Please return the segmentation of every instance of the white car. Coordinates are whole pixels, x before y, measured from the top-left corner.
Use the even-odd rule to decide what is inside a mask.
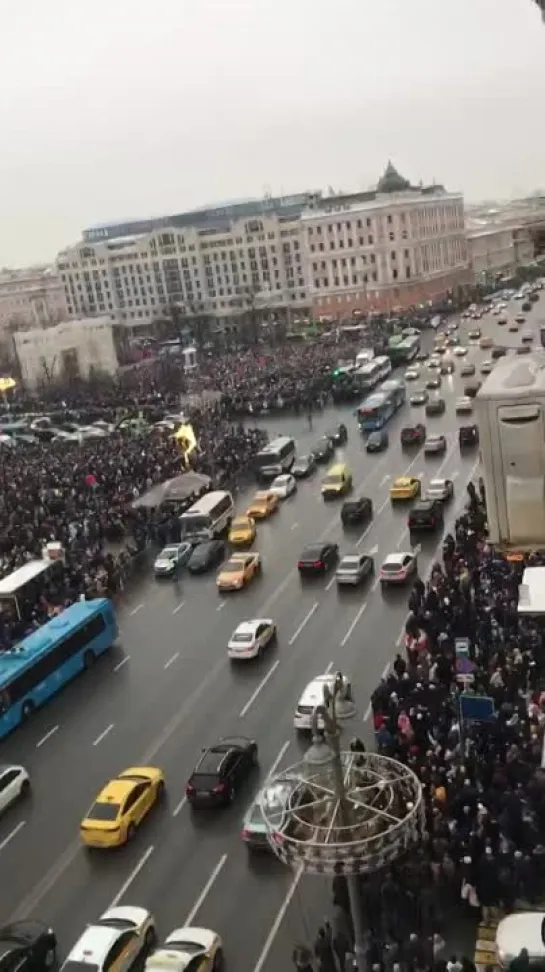
[[[455,409],[456,414],[469,414],[473,412],[473,400],[468,396],[462,396],[456,400]]]
[[[480,370],[481,375],[489,375],[492,371],[494,366],[493,361],[489,360],[486,360],[481,363]]]
[[[499,922],[496,932],[496,951],[499,964],[501,968],[508,968],[513,960],[518,957],[523,948],[527,949],[531,967],[541,966],[545,960],[545,913],[541,911],[533,912],[520,912],[509,915]]]
[[[417,367],[412,367],[406,370],[404,378],[408,381],[413,381],[418,379],[420,374],[420,369]]]
[[[240,623],[230,637],[227,647],[228,657],[234,660],[246,660],[258,657],[267,646],[276,639],[277,631],[276,626],[271,619],[253,619]]]
[[[451,480],[445,479],[432,479],[425,493],[425,498],[429,500],[438,500],[442,502],[447,502],[452,498],[454,490],[453,483]]]
[[[280,498],[284,499],[294,494],[297,489],[297,483],[295,477],[290,474],[283,474],[276,477],[268,488],[268,492],[272,492]]]
[[[139,957],[148,953],[155,944],[156,936],[155,922],[150,912],[140,907],[126,906],[109,908],[96,922],[89,925],[72,948],[61,968],[61,972],[69,972],[76,966],[80,972],[109,972],[115,966],[115,972],[128,972]]]
[[[199,927],[186,927],[174,930],[166,939],[163,945],[154,951],[147,959],[144,968],[146,972],[185,972],[189,969],[193,972],[211,972],[222,969],[223,945],[221,938],[213,931]]]
[[[440,370],[442,363],[442,359],[439,357],[435,357],[433,356],[428,360],[427,365],[428,369],[433,370]]]
[[[2,765],[0,768],[0,813],[4,812],[15,802],[30,793],[30,780],[28,772],[21,765]]]
[[[454,348],[453,349],[453,353],[455,356],[462,357],[468,354],[468,348],[462,345],[459,345]]]
[[[316,707],[322,705],[324,701],[324,685],[332,692],[336,681],[336,672],[331,672],[316,677],[307,685],[302,694],[297,705],[294,716],[294,726],[299,731],[308,731],[312,729],[312,719],[314,711]],[[350,693],[350,683],[343,675],[343,681],[346,691]]]
[[[528,331],[523,331],[521,335],[521,342],[524,343],[532,343],[534,339],[534,336],[532,332]]]
[[[417,570],[417,551],[405,551],[392,553],[388,555],[383,562],[379,572],[379,578],[382,584],[403,584],[412,576],[416,574]]]

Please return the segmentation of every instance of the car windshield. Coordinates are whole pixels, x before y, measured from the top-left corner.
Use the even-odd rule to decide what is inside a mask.
[[[432,480],[430,483],[430,489],[437,489],[435,490],[443,489],[445,485],[443,481],[439,480]]]
[[[251,643],[253,640],[253,636],[251,633],[243,632],[235,632],[230,640],[234,643]]]
[[[171,547],[167,547],[161,552],[160,557],[168,559],[175,558],[178,554],[178,548],[174,546],[169,546]]]
[[[249,526],[247,518],[243,517],[239,517],[234,519],[232,523],[232,529],[245,529]]]
[[[88,818],[92,820],[108,822],[116,820],[120,810],[120,805],[118,804],[107,802],[96,802],[89,811]]]
[[[296,460],[295,465],[297,467],[301,467],[307,465],[309,462],[309,457],[305,455],[301,456]]]
[[[429,436],[427,439],[427,444],[438,444],[442,442],[442,436],[438,435],[433,435],[435,436]]]
[[[402,562],[394,562],[390,561],[392,562],[385,563],[381,569],[385,572],[396,572],[402,568]]]
[[[340,566],[342,568],[357,569],[360,565],[360,561],[359,557],[355,556],[347,556],[342,559]]]
[[[342,474],[329,474],[324,478],[323,483],[325,485],[336,485],[342,483],[343,479]]]
[[[221,573],[236,573],[240,572],[243,568],[245,562],[241,561],[235,561],[231,560],[224,564],[221,569]]]
[[[169,951],[173,949],[177,950],[185,954],[191,954],[195,955],[203,952],[203,946],[197,943],[183,940],[175,941],[169,940],[164,950]]]

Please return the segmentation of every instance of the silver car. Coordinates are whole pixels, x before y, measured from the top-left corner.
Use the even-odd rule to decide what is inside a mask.
[[[372,556],[362,553],[356,553],[343,556],[336,571],[336,583],[341,586],[348,585],[357,585],[374,571],[374,562]]]
[[[190,558],[193,548],[192,544],[184,541],[183,543],[171,544],[164,548],[155,560],[154,571],[156,577],[169,577],[174,575]]]

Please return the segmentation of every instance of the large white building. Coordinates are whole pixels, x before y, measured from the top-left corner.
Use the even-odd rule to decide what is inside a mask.
[[[518,266],[530,263],[534,258],[534,245],[529,227],[521,224],[509,224],[492,220],[470,218],[467,223],[467,234],[470,266],[476,283],[490,275],[514,272]]]
[[[115,375],[118,364],[113,334],[112,319],[103,317],[87,319],[75,319],[45,328],[40,328],[18,332],[13,337],[22,379],[26,387],[33,389],[49,385],[60,379],[73,380],[81,377],[88,378],[93,371]]]
[[[255,308],[265,310],[288,306],[305,306],[308,302],[301,239],[300,211],[314,201],[311,193],[295,196],[242,203],[154,220],[85,230],[82,242],[61,252],[57,259],[57,267],[64,287],[69,314],[74,315],[112,314],[118,322],[136,328],[164,315],[173,304],[190,316],[205,314],[228,321]]]
[[[307,277],[315,314],[337,318],[373,310],[388,311],[404,308],[444,296],[469,283],[468,256],[464,222],[464,203],[462,194],[446,192],[441,186],[413,187],[389,164],[375,191],[364,194],[328,198],[302,216]]]
[[[11,335],[17,330],[45,327],[67,319],[68,313],[63,282],[53,268],[41,266],[22,269],[8,269],[0,270],[0,344],[4,345],[3,351],[9,355],[11,348]]]
[[[316,192],[232,204],[159,219],[99,227],[84,232],[82,241],[58,254],[57,265],[71,316],[107,314],[135,329],[170,313],[170,308],[176,306],[185,317],[213,317],[224,331],[253,311],[277,313],[280,308],[338,317],[370,310],[391,310],[445,296],[470,282],[462,194],[446,192],[441,186],[413,187],[389,164],[375,191],[325,197]]]

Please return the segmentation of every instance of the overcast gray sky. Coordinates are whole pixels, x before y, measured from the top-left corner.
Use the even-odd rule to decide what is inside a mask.
[[[153,0],[20,0],[19,5],[3,0],[0,19],[0,266],[52,259],[63,245],[76,241],[82,228],[100,222],[180,211],[223,200],[331,186],[345,190],[372,186],[390,156],[403,174],[414,180],[437,180],[475,200],[523,194],[545,186],[545,130],[542,123],[545,86],[545,27],[532,0]]]

